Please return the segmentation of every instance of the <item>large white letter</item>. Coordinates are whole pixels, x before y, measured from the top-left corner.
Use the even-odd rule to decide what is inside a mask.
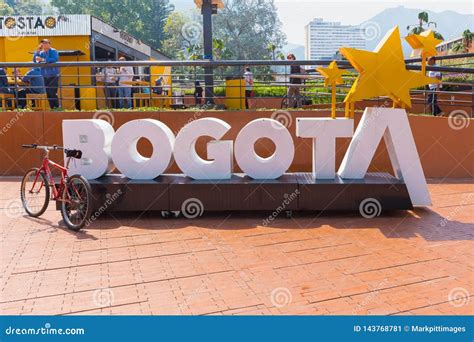
[[[286,127],[276,120],[263,118],[254,120],[247,124],[239,133],[235,142],[235,158],[242,171],[254,179],[274,179],[279,177],[287,171],[293,161],[294,155],[294,146],[292,138]],[[273,155],[267,158],[263,158],[256,154],[254,146],[255,142],[262,138],[267,138],[273,141],[275,145],[275,151]]]
[[[232,174],[233,154],[232,141],[219,141],[231,127],[229,124],[222,120],[214,118],[202,118],[189,123],[181,129],[176,138],[176,143],[174,151],[174,156],[177,164],[184,174],[195,179],[230,179]],[[203,160],[197,153],[195,149],[195,145],[198,138],[203,136],[209,136],[216,140],[210,141],[207,146],[207,158],[212,160]]]
[[[127,122],[118,129],[112,142],[112,154],[113,160],[117,168],[126,176],[133,179],[153,179],[157,177],[167,169],[171,163],[172,159],[172,153],[175,140],[173,132],[164,124],[158,120],[148,119],[140,119]],[[140,138],[145,138],[149,140],[154,148],[150,158],[143,157],[137,150],[137,144]]]
[[[383,135],[383,137],[387,148],[394,172],[395,176],[404,180],[413,205],[431,205],[431,200],[416,147],[408,120],[406,111],[403,109],[387,108],[366,108],[343,160],[338,172],[342,178],[351,179],[360,179],[364,177],[378,145]]]
[[[353,131],[353,119],[310,118],[297,118],[296,136],[306,138],[313,138],[313,165],[312,167],[313,177],[319,179],[335,179],[335,159],[336,137],[352,137]]]
[[[70,149],[77,149],[81,150],[83,154],[80,160],[69,163],[69,174],[80,174],[89,179],[94,179],[100,177],[106,173],[111,172],[114,168],[110,155],[111,144],[114,134],[114,129],[108,122],[98,119],[90,119],[86,120],[63,120],[62,124],[63,140],[63,147]]]

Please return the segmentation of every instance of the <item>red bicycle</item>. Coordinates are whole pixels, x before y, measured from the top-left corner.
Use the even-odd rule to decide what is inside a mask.
[[[68,176],[68,166],[72,158],[80,159],[83,156],[81,150],[67,149],[55,145],[53,146],[43,146],[35,144],[22,145],[23,148],[30,148],[44,150],[44,156],[41,167],[28,170],[23,178],[21,186],[21,200],[24,208],[28,215],[34,217],[38,217],[44,213],[48,206],[52,192],[52,199],[61,203],[60,210],[64,221],[68,228],[77,231],[84,227],[92,212],[92,206],[91,199],[92,191],[89,183],[82,175],[76,175]],[[50,160],[49,155],[49,150],[63,150],[67,159],[66,164],[66,168]],[[59,182],[55,182],[50,167],[60,171],[61,175]]]

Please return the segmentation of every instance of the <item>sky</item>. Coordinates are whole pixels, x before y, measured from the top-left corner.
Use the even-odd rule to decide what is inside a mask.
[[[321,0],[274,0],[278,10],[278,13],[283,25],[283,30],[287,36],[287,41],[296,44],[304,45],[304,26],[315,17],[320,17],[327,21],[339,21],[344,24],[359,24],[369,19],[387,8],[391,8],[401,6],[418,9],[419,8],[428,9],[435,12],[440,12],[449,10],[465,14],[474,14],[474,2],[471,0],[443,1],[423,0],[412,1],[414,0],[395,1],[373,0],[364,1],[356,0],[335,1]]]

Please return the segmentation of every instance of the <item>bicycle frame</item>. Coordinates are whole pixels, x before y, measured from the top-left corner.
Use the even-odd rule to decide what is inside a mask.
[[[69,198],[63,200],[61,196],[66,186],[66,181],[68,177],[68,167],[70,160],[70,158],[67,159],[66,166],[64,167],[54,162],[49,159],[49,150],[45,149],[45,155],[43,159],[42,165],[39,169],[35,176],[35,179],[30,190],[32,192],[38,180],[40,172],[44,172],[46,178],[51,185],[52,192],[52,199],[56,201],[64,201],[69,201]],[[61,179],[58,186],[57,186],[53,176],[51,170],[50,166],[60,171],[61,173]],[[41,184],[39,190],[45,185]],[[77,193],[76,189],[73,190]],[[67,196],[69,197],[69,193]]]

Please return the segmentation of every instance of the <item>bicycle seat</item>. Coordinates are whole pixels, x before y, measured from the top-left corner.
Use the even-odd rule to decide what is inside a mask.
[[[82,151],[81,150],[71,149],[65,149],[66,158],[67,157],[75,158],[77,159],[81,159],[82,155]]]

